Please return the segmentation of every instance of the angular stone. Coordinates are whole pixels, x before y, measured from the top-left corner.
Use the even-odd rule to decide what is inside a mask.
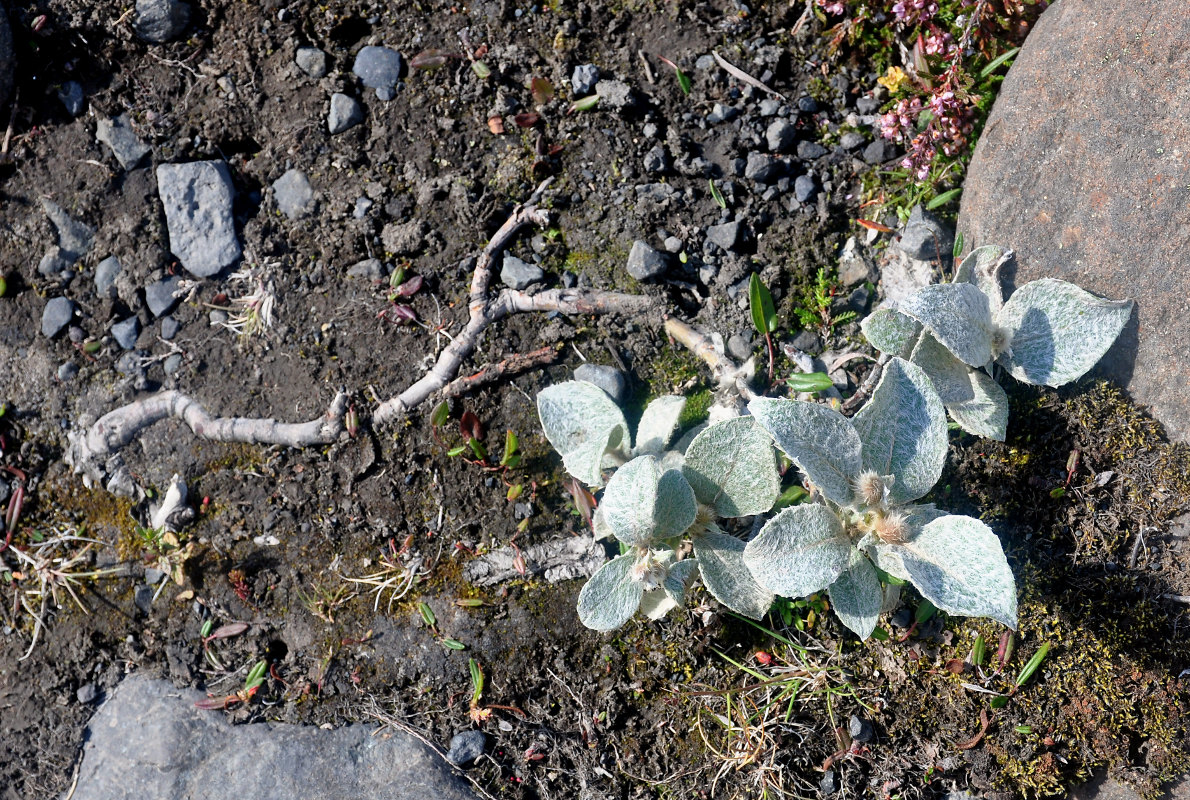
[[[840,136],[839,144],[844,150],[853,151],[865,143],[865,137],[861,134],[855,131],[849,131]]]
[[[740,222],[734,221],[710,226],[706,230],[707,241],[714,244],[724,251],[731,251],[736,247],[741,237],[742,226]]]
[[[94,278],[97,295],[101,297],[116,297],[115,283],[122,268],[118,259],[113,255],[100,261],[96,268]]]
[[[533,284],[542,280],[545,274],[542,269],[515,256],[506,253],[503,260],[500,276],[502,282],[513,289],[522,290]]]
[[[49,300],[44,307],[41,323],[41,333],[48,338],[54,338],[67,328],[72,318],[76,307],[74,302],[64,297],[57,297]]]
[[[167,341],[171,340],[176,336],[180,329],[181,325],[174,317],[170,316],[161,317],[160,334],[161,338]]]
[[[67,257],[59,247],[51,246],[43,256],[38,265],[38,272],[42,275],[49,278],[60,278],[69,271],[75,262],[75,259]]]
[[[795,198],[800,203],[805,203],[811,200],[817,194],[818,188],[816,183],[813,177],[809,175],[801,175],[795,180],[794,189]]]
[[[359,278],[371,281],[378,281],[382,279],[384,270],[383,264],[378,258],[370,258],[359,261],[347,269],[347,277]]]
[[[133,675],[123,681],[90,720],[73,800],[143,800],[153,798],[284,800],[298,796],[306,800],[340,800],[352,797],[384,798],[388,800],[477,800],[475,796],[433,751],[401,730],[386,729],[383,736],[373,736],[375,725],[350,725],[333,730],[277,723],[231,725],[224,713],[196,708],[194,703],[205,698],[201,692],[175,689],[169,682]]]
[[[100,118],[96,125],[96,139],[107,145],[121,165],[127,170],[134,169],[152,149],[140,140],[133,131],[127,114],[122,114],[111,119]]]
[[[85,256],[93,243],[95,232],[91,227],[70,217],[61,207],[47,198],[42,198],[42,205],[57,233],[58,243],[62,256],[74,263]]]
[[[272,184],[275,201],[279,210],[288,218],[292,220],[306,216],[314,211],[315,207],[314,190],[304,172],[292,167]]]
[[[161,44],[170,41],[184,32],[190,21],[190,6],[180,0],[136,0],[135,7],[136,12],[133,22],[133,29],[140,38],[151,43]]]
[[[162,164],[157,167],[158,190],[165,212],[171,251],[188,271],[200,278],[211,277],[238,260],[242,253],[233,223],[232,208],[234,189],[227,166],[223,161],[199,161],[181,164]]]
[[[744,174],[745,178],[762,183],[767,183],[778,177],[782,171],[783,166],[780,160],[760,152],[753,152],[748,155]]]
[[[328,130],[331,135],[339,134],[364,121],[364,112],[358,101],[347,95],[340,93],[334,93],[331,98],[330,109],[327,120]]]
[[[912,209],[909,219],[896,242],[896,246],[913,258],[921,260],[941,260],[944,264],[952,257],[954,242],[954,231],[940,217],[926,210],[919,204]]]
[[[295,53],[295,64],[310,77],[317,80],[325,76],[328,70],[326,53],[317,47],[298,47]]]
[[[452,737],[449,750],[446,756],[447,760],[459,767],[468,764],[482,755],[486,747],[486,736],[482,731],[474,730],[469,730],[458,733]]]
[[[867,164],[874,165],[880,165],[894,158],[896,154],[896,147],[889,141],[882,138],[877,138],[866,146],[863,152],[862,158]]]
[[[127,350],[135,349],[137,338],[140,332],[140,324],[138,318],[133,316],[124,320],[117,322],[112,325],[110,330],[113,338],[122,349]]]
[[[778,119],[770,123],[765,132],[766,143],[770,152],[777,153],[784,152],[791,147],[796,137],[796,125],[788,119]]]
[[[584,64],[574,67],[571,78],[571,85],[575,96],[580,97],[588,95],[595,90],[600,74],[598,67],[592,64]]]
[[[1172,438],[1190,442],[1190,360],[1185,357],[1190,328],[1185,298],[1190,294],[1190,273],[1183,264],[1190,245],[1190,226],[1187,222],[1186,189],[1190,182],[1186,145],[1190,140],[1190,84],[1185,78],[1190,69],[1190,17],[1157,0],[1118,3],[1107,0],[1061,0],[1043,13],[1009,72],[975,151],[966,181],[958,225],[970,247],[993,244],[1012,248],[1017,253],[1016,287],[1043,276],[1063,279],[1111,299],[1135,298],[1134,318],[1095,371],[1120,383],[1137,402],[1148,405]]]
[[[638,281],[650,280],[660,276],[666,270],[668,263],[667,256],[640,240],[635,240],[633,244],[626,263],[626,268],[629,274]]]
[[[401,67],[401,57],[398,52],[387,47],[373,46],[365,46],[357,54],[352,70],[366,87],[375,89],[378,97],[382,100],[392,100],[394,87],[399,80]]]
[[[181,278],[172,276],[153,283],[145,287],[145,294],[146,304],[155,317],[161,317],[169,313],[179,301],[173,295],[181,287]]]

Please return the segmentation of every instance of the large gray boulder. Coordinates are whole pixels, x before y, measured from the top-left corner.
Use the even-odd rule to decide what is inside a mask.
[[[235,231],[232,210],[234,189],[227,166],[223,161],[200,161],[180,164],[160,164],[156,171],[159,193],[165,212],[171,251],[188,271],[200,278],[212,277],[238,260],[242,251]]]
[[[969,245],[1000,244],[1017,252],[1016,286],[1046,276],[1067,280],[1112,299],[1135,298],[1135,316],[1097,370],[1125,386],[1134,399],[1149,406],[1173,438],[1190,441],[1190,359],[1186,359],[1186,343],[1190,341],[1190,272],[1184,263],[1190,240],[1185,201],[1190,180],[1190,138],[1190,81],[1190,16],[1159,0],[1061,0],[1043,13],[1008,75],[974,153],[965,186],[958,226]]]
[[[269,723],[232,725],[222,711],[200,710],[193,704],[205,696],[193,690],[177,690],[168,682],[132,675],[123,681],[90,721],[73,800],[144,800],[148,798],[187,798],[191,800],[333,800],[364,797],[373,800],[477,800],[475,796],[439,757],[419,741],[401,731],[389,729],[381,736],[373,736],[374,725],[352,725],[328,731],[316,727]]]

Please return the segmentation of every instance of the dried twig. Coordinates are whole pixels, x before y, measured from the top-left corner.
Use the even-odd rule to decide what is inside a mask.
[[[107,488],[114,493],[130,493],[132,486],[118,452],[146,428],[168,417],[180,418],[198,437],[215,441],[279,445],[298,448],[334,443],[344,429],[347,394],[339,391],[324,415],[305,423],[282,423],[273,419],[234,417],[213,417],[198,401],[176,391],[166,391],[131,403],[106,414],[87,429],[68,433],[69,445],[66,459],[76,472],[82,473],[87,487],[109,478]]]
[[[560,354],[559,347],[547,346],[531,352],[512,355],[497,363],[488,365],[475,374],[465,377],[458,378],[441,390],[442,396],[449,398],[456,397],[500,380],[506,377],[510,377],[534,368],[553,363]]]
[[[720,389],[737,396],[739,400],[746,403],[757,396],[748,383],[753,375],[751,361],[739,366],[729,357],[706,335],[681,320],[672,317],[665,320],[665,330],[670,337],[687,348],[709,366]]]
[[[730,74],[740,80],[760,90],[775,96],[783,100],[786,99],[784,95],[768,87],[762,82],[735,66],[729,63],[716,52],[712,50],[712,55],[720,66]]]
[[[557,311],[569,315],[619,313],[633,315],[643,313],[655,305],[653,298],[611,292],[571,289],[552,289],[531,294],[506,288],[493,298],[488,291],[496,258],[521,228],[530,223],[545,227],[549,221],[549,211],[535,206],[550,179],[540,185],[526,204],[516,208],[479,255],[472,278],[468,307],[470,321],[444,350],[428,373],[398,395],[380,404],[374,414],[374,423],[381,424],[393,422],[447,386],[457,375],[463,363],[477,348],[480,336],[490,325],[511,314],[535,311]]]

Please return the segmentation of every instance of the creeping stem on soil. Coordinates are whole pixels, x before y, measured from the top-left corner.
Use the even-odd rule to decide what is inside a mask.
[[[752,372],[748,365],[740,366],[715,346],[710,337],[694,328],[684,321],[671,317],[666,319],[664,325],[667,335],[680,344],[684,346],[709,366],[716,381],[721,388],[730,390],[746,403],[756,396],[749,384]]]
[[[67,460],[89,485],[94,481],[100,481],[112,471],[108,461],[147,427],[169,417],[180,419],[200,438],[217,441],[253,444],[271,444],[297,448],[334,443],[344,428],[344,418],[347,406],[347,394],[342,391],[337,393],[326,413],[316,419],[301,423],[283,423],[273,419],[234,417],[213,417],[197,400],[176,391],[165,391],[129,404],[108,413],[84,431],[76,431],[69,434],[70,444]]]
[[[484,248],[477,260],[469,295],[469,320],[464,329],[443,352],[429,372],[398,395],[380,404],[374,414],[374,423],[381,424],[393,422],[447,386],[458,374],[463,363],[477,348],[480,336],[490,325],[511,314],[526,312],[556,312],[578,315],[614,313],[637,315],[649,310],[656,304],[652,298],[598,290],[554,289],[534,293],[505,289],[492,297],[489,290],[496,258],[522,227],[531,223],[543,227],[549,224],[550,212],[535,205],[551,181],[547,180],[540,185],[526,204],[517,207]]]

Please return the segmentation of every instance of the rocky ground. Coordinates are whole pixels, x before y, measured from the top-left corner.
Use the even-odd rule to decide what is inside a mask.
[[[0,506],[22,509],[3,563],[0,654],[0,797],[54,797],[70,786],[93,711],[130,673],[176,688],[211,694],[210,715],[239,723],[362,724],[422,739],[467,772],[472,791],[502,797],[938,796],[956,790],[999,796],[1054,794],[1104,769],[1148,791],[1187,769],[1184,605],[1190,574],[1174,517],[1188,508],[1187,451],[1103,385],[1012,395],[1018,426],[1003,445],[957,436],[937,502],[994,521],[1023,585],[1020,651],[986,681],[1003,689],[1042,641],[1054,644],[1049,667],[973,742],[988,706],[959,668],[977,636],[1000,640],[998,625],[935,618],[914,625],[914,600],[888,621],[893,640],[860,645],[813,603],[787,607],[758,630],[726,614],[704,595],[665,623],[635,622],[616,636],[581,631],[572,610],[579,581],[602,561],[535,418],[534,392],[583,368],[638,413],[647,397],[679,391],[704,410],[712,389],[706,367],[661,332],[664,313],[721,334],[732,357],[764,356],[747,311],[747,280],[757,272],[778,299],[778,378],[817,358],[847,395],[867,372],[857,320],[881,300],[949,266],[946,218],[920,214],[895,237],[855,223],[862,216],[899,228],[894,210],[861,209],[871,183],[900,153],[874,129],[885,95],[873,68],[830,52],[821,19],[802,4],[513,4],[137,2],[136,9],[60,0],[9,10],[18,65],[0,205]],[[493,287],[526,292],[617,292],[647,298],[629,314],[557,306],[501,319],[483,333],[460,378],[526,355],[529,366],[453,392],[446,424],[431,424],[436,397],[382,420],[376,410],[424,376],[463,331],[476,259],[513,210],[545,182],[542,226],[527,225],[493,263]],[[185,393],[213,415],[317,421],[345,390],[343,424],[306,449],[206,442],[175,418],[145,429],[114,462],[93,462],[89,489],[67,463],[70,440],[103,414],[162,389]],[[171,536],[152,532],[173,475],[185,478],[190,496]],[[1069,499],[1054,499],[1073,449],[1083,454]],[[519,438],[520,465],[495,468],[509,430]],[[492,458],[457,456],[474,433]],[[244,680],[263,661],[263,682],[249,693]],[[14,551],[43,559],[33,570]]]

